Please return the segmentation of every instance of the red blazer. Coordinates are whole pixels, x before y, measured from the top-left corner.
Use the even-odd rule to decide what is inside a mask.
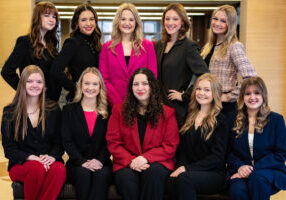
[[[160,117],[157,126],[153,129],[148,121],[143,143],[143,149],[141,147],[138,130],[137,119],[135,121],[134,125],[131,127],[124,124],[122,112],[122,104],[113,106],[112,114],[109,120],[107,134],[106,136],[108,148],[113,157],[113,171],[116,171],[122,168],[129,167],[129,165],[133,159],[140,155],[144,156],[150,164],[157,162],[163,165],[170,170],[174,170],[175,164],[173,159],[175,155],[176,149],[179,143],[179,134],[178,127],[175,115],[174,109],[166,106],[164,106],[164,114],[165,118]]]

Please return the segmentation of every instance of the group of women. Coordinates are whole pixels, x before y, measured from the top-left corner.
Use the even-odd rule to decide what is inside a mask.
[[[142,199],[163,199],[166,185],[169,199],[196,199],[198,194],[212,194],[222,191],[226,179],[229,183],[230,195],[232,199],[244,199],[265,200],[281,189],[286,189],[286,131],[284,118],[280,115],[269,110],[266,86],[246,57],[243,46],[236,38],[237,15],[234,7],[226,5],[219,7],[213,12],[210,28],[211,36],[200,55],[198,46],[187,38],[190,22],[183,6],[177,3],[168,5],[163,14],[162,21],[162,39],[156,43],[154,48],[151,42],[143,38],[142,23],[134,4],[123,3],[118,9],[113,22],[111,41],[101,45],[97,14],[90,5],[84,4],[77,8],[72,19],[72,28],[71,37],[64,42],[61,52],[57,55],[56,31],[59,19],[55,6],[49,2],[40,2],[35,6],[30,33],[26,36],[19,37],[12,53],[6,62],[1,73],[4,79],[17,91],[11,104],[4,108],[1,129],[4,152],[9,161],[8,169],[11,180],[23,182],[25,199],[56,199],[66,179],[75,185],[77,199],[106,199],[108,188],[113,179],[121,196],[126,200]],[[61,86],[69,92],[66,100],[71,101],[61,111],[55,102],[59,98]],[[61,158],[65,150],[69,157],[65,167]],[[16,74],[16,68],[20,69],[21,77]],[[239,76],[243,77],[241,86],[238,80]]]

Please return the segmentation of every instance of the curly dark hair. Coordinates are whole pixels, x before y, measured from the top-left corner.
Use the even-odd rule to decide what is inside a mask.
[[[158,81],[150,70],[144,67],[136,70],[131,77],[129,81],[127,95],[125,100],[123,104],[122,115],[123,115],[124,123],[129,126],[131,126],[134,124],[135,120],[140,104],[136,97],[134,96],[132,88],[134,77],[138,74],[143,74],[147,76],[147,78],[150,88],[150,95],[148,104],[146,108],[146,112],[145,114],[147,118],[147,121],[151,122],[150,123],[152,128],[156,126],[158,122],[160,115],[164,118],[163,103],[160,88],[159,82]]]

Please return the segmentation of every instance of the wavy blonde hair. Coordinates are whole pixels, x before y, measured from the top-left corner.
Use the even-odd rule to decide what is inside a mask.
[[[46,59],[44,55],[44,49],[47,48],[48,51],[51,56],[54,57],[58,55],[57,46],[58,42],[57,35],[57,30],[59,22],[59,17],[58,12],[54,4],[50,2],[43,1],[38,3],[37,3],[33,11],[33,13],[29,36],[33,49],[33,54],[36,58],[40,59],[42,58]],[[46,43],[46,47],[43,45],[41,41],[41,37],[40,32],[42,25],[41,16],[44,14],[49,14],[53,12],[56,17],[56,23],[55,27],[51,30],[46,32],[46,33],[44,37]]]
[[[176,39],[181,40],[185,38],[188,31],[190,31],[191,25],[191,23],[187,15],[187,13],[183,6],[179,3],[172,3],[170,4],[169,4],[165,10],[164,10],[161,22],[162,28],[161,35],[162,39],[162,42],[166,42],[170,41],[171,36],[167,33],[167,31],[165,27],[165,16],[168,11],[173,10],[178,14],[184,23],[183,24],[179,30],[178,37],[178,38]]]
[[[133,31],[131,39],[133,50],[134,48],[135,55],[139,56],[140,54],[140,50],[141,48],[144,52],[145,51],[144,47],[142,45],[143,39],[142,22],[137,10],[134,4],[128,3],[122,3],[117,10],[115,17],[113,21],[113,29],[111,35],[111,44],[109,47],[114,55],[116,55],[116,53],[114,50],[117,44],[119,44],[122,40],[121,32],[119,28],[119,22],[121,18],[122,14],[124,10],[129,10],[133,15],[135,19],[136,23],[134,33]]]
[[[107,101],[106,92],[106,88],[101,74],[97,68],[93,67],[87,67],[82,73],[78,80],[76,84],[76,91],[75,96],[73,102],[76,103],[80,102],[82,100],[83,96],[82,87],[82,83],[84,75],[88,73],[91,73],[95,75],[99,78],[100,88],[99,94],[97,95],[96,100],[97,112],[102,115],[102,116],[105,120],[108,116],[107,105],[108,105]]]
[[[256,116],[255,129],[258,133],[262,133],[263,129],[267,122],[268,115],[269,115],[271,111],[269,106],[268,105],[268,94],[266,86],[263,80],[259,77],[251,77],[244,80],[241,86],[240,92],[238,100],[238,112],[235,123],[235,127],[232,129],[237,133],[237,137],[239,137],[248,126],[247,121],[248,121],[247,116],[247,106],[245,105],[244,98],[246,89],[250,86],[256,86],[257,89],[262,96],[263,100],[263,102]]]
[[[224,5],[217,8],[217,9],[213,11],[211,19],[213,19],[217,12],[224,12],[226,15],[227,31],[225,35],[224,40],[215,53],[215,56],[217,56],[217,58],[222,58],[226,56],[227,51],[231,44],[237,41],[238,41],[237,36],[236,30],[237,26],[237,13],[234,7],[229,5]],[[213,33],[212,28],[211,26],[210,28],[208,37],[208,41],[202,49],[202,51],[201,56],[204,58],[208,55],[215,44],[217,39],[217,36]]]
[[[217,117],[220,112],[222,108],[221,97],[221,86],[218,80],[215,75],[209,73],[205,73],[198,78],[195,83],[194,88],[191,95],[191,98],[188,109],[188,114],[185,122],[180,131],[183,134],[189,130],[191,126],[195,125],[195,122],[196,118],[200,111],[201,105],[197,102],[196,97],[196,90],[198,87],[199,82],[203,80],[207,80],[210,82],[213,99],[212,103],[211,101],[211,106],[210,111],[207,116],[203,119],[201,127],[202,129],[202,135],[206,141],[207,140],[212,136],[217,124],[216,116]]]

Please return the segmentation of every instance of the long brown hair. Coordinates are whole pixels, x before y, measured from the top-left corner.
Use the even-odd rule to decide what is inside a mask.
[[[170,41],[170,36],[167,32],[166,28],[165,27],[165,17],[166,13],[170,10],[174,10],[180,17],[184,23],[182,25],[179,31],[178,38],[176,39],[181,40],[185,38],[188,31],[190,31],[191,23],[187,15],[187,13],[183,6],[179,3],[172,3],[170,4],[169,4],[165,10],[164,10],[161,22],[162,28],[161,34],[162,38],[162,42],[166,42]]]
[[[217,51],[216,50],[216,55],[218,58],[222,58],[225,56],[230,45],[237,41],[238,41],[236,33],[237,23],[237,13],[234,7],[229,5],[224,5],[217,8],[217,9],[213,11],[211,19],[213,19],[216,14],[216,13],[220,11],[225,13],[227,18],[226,22],[227,24],[227,31],[225,34],[224,40]],[[217,37],[213,32],[211,27],[210,26],[209,38],[208,36],[208,41],[202,50],[201,56],[204,58],[209,54],[214,44],[216,43]]]
[[[263,102],[256,116],[255,129],[258,133],[262,133],[263,129],[267,122],[269,113],[270,115],[270,108],[268,105],[268,94],[266,86],[262,78],[258,77],[251,77],[244,80],[241,86],[240,92],[238,100],[238,112],[235,123],[235,127],[232,129],[237,132],[237,136],[241,135],[243,131],[247,128],[248,124],[247,123],[248,119],[247,118],[247,108],[244,101],[244,97],[246,89],[250,86],[256,86],[257,89],[262,96],[263,100]]]
[[[44,1],[37,3],[33,11],[33,13],[29,36],[33,49],[33,54],[36,58],[40,59],[42,58],[47,59],[44,55],[44,49],[46,48],[51,56],[54,57],[58,54],[57,47],[58,42],[57,35],[57,30],[59,21],[59,17],[58,12],[56,8],[53,3]],[[53,12],[56,17],[56,23],[55,27],[51,30],[46,32],[45,36],[44,37],[46,43],[46,47],[42,44],[40,30],[42,26],[41,16],[44,14],[49,14]]]
[[[128,3],[124,3],[120,5],[120,6],[117,10],[115,17],[113,21],[113,27],[111,35],[111,39],[112,43],[109,47],[111,49],[112,53],[116,55],[116,53],[114,49],[118,43],[119,44],[122,40],[121,32],[119,28],[119,22],[121,18],[122,14],[124,10],[128,10],[133,14],[136,23],[134,33],[133,31],[131,39],[133,50],[134,48],[135,55],[139,56],[140,54],[140,50],[141,48],[144,52],[145,51],[144,47],[142,45],[143,39],[142,22],[137,10],[134,4]]]
[[[207,116],[203,119],[201,127],[202,127],[202,136],[207,140],[211,137],[214,131],[217,124],[217,122],[216,118],[220,112],[222,108],[221,97],[221,86],[218,80],[215,75],[209,73],[205,73],[198,78],[195,83],[194,88],[191,95],[191,98],[188,109],[188,114],[185,123],[182,127],[180,131],[183,134],[189,130],[191,126],[193,126],[195,123],[196,118],[200,110],[201,105],[197,102],[196,97],[196,90],[200,81],[204,80],[208,80],[210,82],[213,99],[211,106],[210,111]]]
[[[73,102],[79,102],[82,100],[83,96],[82,87],[82,83],[84,75],[88,73],[91,73],[95,75],[99,78],[100,88],[99,94],[97,96],[96,100],[97,112],[102,115],[102,116],[105,120],[108,116],[107,105],[108,105],[107,101],[106,92],[106,88],[101,74],[97,68],[93,67],[87,67],[82,73],[76,85],[76,93]]]
[[[21,134],[23,141],[27,132],[27,116],[28,118],[27,109],[27,101],[26,84],[28,79],[31,74],[38,73],[42,77],[43,83],[44,85],[43,90],[39,97],[39,102],[40,112],[39,121],[38,123],[42,122],[42,132],[44,135],[45,127],[45,80],[44,75],[42,71],[38,66],[34,65],[30,65],[26,67],[25,67],[21,74],[20,81],[19,81],[15,96],[14,97],[12,103],[8,105],[9,107],[13,108],[12,113],[12,119],[9,119],[15,122],[14,137],[14,138],[17,142],[19,139],[19,134]],[[22,128],[22,130],[19,129]]]
[[[99,30],[98,21],[98,17],[96,12],[91,5],[87,4],[82,4],[78,6],[74,12],[74,14],[72,18],[71,25],[72,33],[71,31],[70,35],[72,38],[75,34],[75,33],[80,31],[79,28],[78,23],[80,14],[85,11],[89,11],[93,13],[95,20],[96,25],[95,28],[94,32],[92,34],[94,41],[93,45],[95,50],[100,53],[102,45],[100,40],[102,35],[100,28]]]

